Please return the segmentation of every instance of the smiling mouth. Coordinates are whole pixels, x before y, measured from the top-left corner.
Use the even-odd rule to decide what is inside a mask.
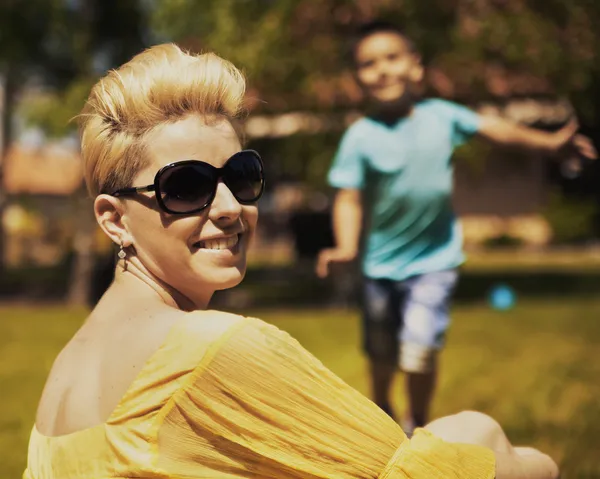
[[[235,248],[238,244],[241,237],[241,233],[236,235],[224,238],[218,238],[200,241],[194,244],[194,246],[200,249],[211,250],[215,251],[226,250],[230,250]]]
[[[383,91],[395,89],[405,88],[406,85],[402,83],[396,82],[395,83],[391,83],[383,84],[376,85],[374,89],[379,91]]]

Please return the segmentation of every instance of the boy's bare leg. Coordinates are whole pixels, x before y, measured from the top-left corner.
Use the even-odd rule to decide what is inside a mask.
[[[369,365],[373,401],[385,412],[391,417],[395,419],[393,408],[391,407],[390,396],[390,391],[397,369],[396,365],[392,362],[379,360],[370,360]]]
[[[437,368],[434,364],[432,371],[425,373],[406,373],[405,384],[408,400],[408,405],[407,418],[412,428],[423,427],[428,421],[430,407],[436,385],[437,373]]]

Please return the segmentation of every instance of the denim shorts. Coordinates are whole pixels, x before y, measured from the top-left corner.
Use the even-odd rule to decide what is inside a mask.
[[[457,282],[459,272],[455,269],[451,269],[414,276],[402,281],[365,278],[363,289],[363,346],[368,356],[373,360],[396,362],[404,371],[427,372],[433,367],[435,352],[442,348],[449,323],[449,302]]]

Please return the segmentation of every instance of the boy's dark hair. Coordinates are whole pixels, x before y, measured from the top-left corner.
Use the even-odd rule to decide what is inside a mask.
[[[374,20],[359,26],[355,31],[350,44],[349,57],[353,65],[355,62],[355,55],[357,47],[365,38],[378,33],[393,33],[398,35],[404,39],[411,52],[418,53],[414,43],[404,31],[404,30],[394,23],[382,20]]]

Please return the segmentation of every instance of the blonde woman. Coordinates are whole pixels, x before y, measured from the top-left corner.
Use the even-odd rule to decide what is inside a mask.
[[[206,309],[213,292],[237,285],[245,275],[247,251],[257,225],[257,202],[264,188],[263,165],[257,152],[243,149],[234,125],[241,110],[245,83],[237,68],[213,54],[190,55],[171,44],[151,48],[97,82],[81,115],[82,150],[87,184],[95,199],[94,210],[101,229],[120,248],[115,280],[86,321],[56,359],[41,398],[31,438],[25,479],[180,478],[464,478],[552,478],[558,473],[552,460],[538,451],[512,448],[497,423],[480,413],[463,413],[436,421],[427,428],[417,430],[410,441],[398,425],[369,400],[345,384],[288,335],[259,320]]]

